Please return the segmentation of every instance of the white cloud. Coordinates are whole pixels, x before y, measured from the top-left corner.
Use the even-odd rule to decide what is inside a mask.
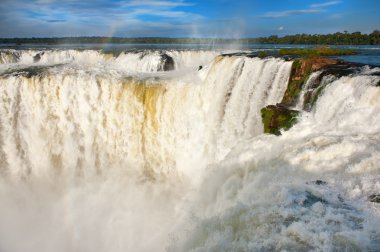
[[[142,9],[136,9],[129,13],[128,12],[128,16],[132,17],[137,18],[140,16],[146,15],[151,16],[155,16],[167,18],[185,18],[183,17],[190,18],[191,20],[195,19],[199,19],[203,17],[202,16],[195,14],[181,11],[177,11],[165,9],[145,8],[144,9],[140,8]]]
[[[285,27],[281,26],[277,29],[280,31],[284,30],[284,28]]]
[[[129,16],[136,18],[143,15],[155,16],[165,18],[185,18],[183,17],[194,19],[202,17],[199,15],[187,12],[175,10],[176,7],[187,6],[192,6],[193,4],[182,1],[164,0],[132,0],[127,2],[126,2],[121,5],[122,8],[130,10]]]
[[[326,11],[322,9],[304,9],[302,10],[291,10],[275,12],[268,12],[261,16],[261,17],[266,18],[277,18],[290,16],[306,14],[313,13],[318,13]]]
[[[151,0],[133,0],[128,2],[123,6],[141,6],[160,7],[166,7],[172,8],[182,6],[192,6],[193,4],[180,1],[165,1],[157,0],[159,1]]]
[[[310,9],[290,10],[271,12],[267,12],[263,15],[260,17],[265,18],[279,18],[283,17],[300,15],[314,13],[326,12],[326,10],[321,8],[324,7],[340,4],[343,1],[332,1],[328,2],[320,3],[310,5]]]
[[[334,5],[340,4],[342,2],[340,1],[332,1],[323,3],[315,4],[310,5],[311,8],[317,8],[329,6]]]
[[[37,0],[37,2],[35,3],[40,4],[50,4],[54,2],[56,0]]]

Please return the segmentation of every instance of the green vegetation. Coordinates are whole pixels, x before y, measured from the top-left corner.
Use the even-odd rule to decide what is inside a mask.
[[[304,44],[337,45],[380,45],[380,30],[376,30],[369,34],[362,34],[361,32],[357,32],[349,33],[346,31],[343,33],[339,32],[332,34],[320,35],[322,34],[312,34],[314,35],[307,34],[303,34],[289,35],[282,37],[274,36],[257,38],[256,41],[259,44]]]
[[[264,58],[268,56],[268,53],[264,51],[262,51],[258,53],[258,57],[263,58]]]
[[[283,99],[281,103],[282,104],[290,107],[295,105],[299,98],[300,93],[304,84],[306,83],[310,76],[312,72],[317,71],[324,69],[324,74],[328,74],[336,76],[341,76],[350,74],[352,70],[347,71],[349,64],[341,62],[335,59],[328,58],[312,57],[307,57],[294,60],[292,67],[287,89],[285,92]],[[320,82],[321,78],[319,78],[315,84],[314,88],[318,88],[317,92],[313,92],[312,94],[306,93],[305,103],[306,107],[313,106],[316,100],[322,91],[324,87],[320,86]]]
[[[298,44],[339,45],[380,45],[380,30],[376,30],[369,34],[364,34],[357,32],[349,33],[345,31],[344,33],[339,32],[332,34],[320,35],[322,34],[303,34],[289,35],[282,37],[274,36],[255,38],[229,39],[215,38],[174,38],[152,37],[129,38],[117,37],[78,37],[44,38],[0,38],[0,43],[10,43],[21,44],[25,43],[36,44],[99,44],[107,43],[122,44],[228,44],[232,43],[247,44]]]
[[[358,54],[354,51],[349,49],[336,49],[329,47],[323,46],[319,46],[321,47],[310,48],[312,49],[291,48],[281,49],[279,50],[279,54],[283,56],[286,55],[291,55],[307,57],[315,58],[316,57],[337,56],[347,55],[351,55]]]
[[[283,98],[282,103],[288,106],[293,106],[296,102],[297,101],[303,85],[307,80],[312,72],[312,64],[307,64],[306,60],[298,59],[293,62],[291,73],[291,77],[289,80],[288,86]]]
[[[297,121],[297,116],[299,112],[291,109],[299,99],[299,96],[303,86],[307,81],[313,71],[318,71],[324,68],[324,73],[336,75],[345,74],[340,70],[347,68],[348,64],[347,63],[343,63],[335,59],[319,57],[308,57],[294,60],[293,62],[290,76],[287,89],[285,92],[283,99],[278,105],[272,105],[262,108],[261,112],[263,125],[264,125],[264,132],[272,134],[279,135],[282,128],[286,130],[293,126]],[[311,90],[306,93],[303,108],[308,111],[314,106],[317,100],[323,92],[326,85],[320,82],[322,78],[318,78],[312,83]]]
[[[299,113],[298,111],[294,110],[287,109],[287,108],[280,105],[270,105],[261,109],[261,114],[264,127],[264,133],[268,133],[277,135],[281,135],[280,129],[281,130],[282,129],[287,130],[293,126],[297,121],[297,117]]]

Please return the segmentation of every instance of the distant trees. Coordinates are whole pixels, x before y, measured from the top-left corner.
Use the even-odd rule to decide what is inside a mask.
[[[378,30],[373,31],[370,35],[370,38],[371,44],[375,45],[379,45],[380,43],[380,31]]]
[[[329,45],[336,45],[340,44],[347,45],[380,45],[380,30],[376,30],[369,34],[363,34],[359,32],[348,33],[347,31],[324,35],[318,34],[304,34],[288,35],[281,37],[274,35],[267,37],[254,38],[236,39],[208,38],[173,38],[153,37],[143,38],[145,37],[135,38],[109,37],[73,37],[51,38],[0,38],[0,43],[10,43],[21,44],[25,43],[38,44],[101,44],[105,43],[128,44],[225,44],[239,42],[237,43],[250,44],[306,44]]]
[[[380,45],[380,30],[376,30],[369,34],[362,34],[361,32],[357,32],[349,33],[345,30],[344,33],[339,32],[332,34],[320,35],[322,34],[304,34],[288,35],[283,37],[271,36],[267,37],[263,37],[255,39],[256,43],[261,44],[322,44],[335,45],[339,44],[348,45]]]

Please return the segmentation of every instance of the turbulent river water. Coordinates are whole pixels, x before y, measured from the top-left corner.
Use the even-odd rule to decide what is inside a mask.
[[[380,194],[380,69],[364,66],[343,77],[324,76],[325,88],[311,111],[301,111],[297,124],[280,136],[264,134],[260,110],[265,106],[281,102],[287,87],[293,61],[270,57],[262,59],[241,54],[224,54],[220,51],[180,50],[125,52],[115,55],[93,50],[23,50],[1,49],[0,57],[0,251],[10,252],[39,251],[242,251],[378,251],[380,247],[380,205],[369,201],[368,196]],[[310,84],[321,72],[310,75],[296,108],[302,109],[303,96]]]

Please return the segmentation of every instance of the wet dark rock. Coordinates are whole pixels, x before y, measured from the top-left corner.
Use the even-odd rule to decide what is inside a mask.
[[[280,129],[284,129],[286,130],[296,123],[296,118],[299,113],[298,111],[292,109],[298,101],[303,87],[308,80],[311,74],[316,71],[322,71],[322,72],[309,88],[311,89],[305,93],[302,109],[307,111],[311,110],[323,92],[324,89],[331,80],[325,83],[322,80],[326,77],[331,77],[332,79],[351,74],[359,69],[360,64],[353,63],[349,63],[335,59],[329,58],[318,57],[316,58],[302,58],[294,59],[287,88],[280,104],[267,106],[261,110],[262,118],[264,126],[264,132],[273,134],[280,135]]]
[[[343,203],[344,201],[343,197],[339,194],[337,197],[339,201]]]
[[[23,76],[27,78],[31,78],[37,76],[41,76],[45,73],[51,68],[59,67],[65,65],[63,64],[56,64],[58,65],[50,66],[29,66],[25,68],[15,69],[10,70],[3,73],[4,76]]]
[[[41,76],[47,69],[47,67],[39,66],[30,66],[30,67],[19,69],[7,71],[2,75],[7,76],[25,76],[23,77],[30,78],[36,76]]]
[[[316,203],[319,202],[323,204],[327,204],[328,202],[324,199],[315,195],[310,192],[306,191],[302,196],[302,197],[296,199],[295,202],[295,203],[304,207],[310,207]]]
[[[347,76],[351,74],[354,74],[358,70],[361,65],[356,63],[353,63],[338,61],[337,64],[331,65],[325,68],[323,74],[319,77],[321,78],[328,75],[333,75],[338,78],[342,77],[343,76]]]
[[[327,85],[320,85],[315,88],[305,93],[303,106],[303,110],[307,111],[311,111],[311,110],[314,106],[321,95],[326,86]]]
[[[294,60],[292,67],[290,78],[288,84],[288,86],[281,103],[287,106],[294,106],[298,100],[301,91],[303,86],[306,82],[312,72],[320,70],[339,63],[340,62],[334,59],[324,58],[303,58]]]
[[[139,59],[143,59],[145,56],[149,55],[150,52],[148,51],[143,51],[139,52]]]
[[[294,222],[298,222],[299,220],[300,219],[295,216],[287,216],[289,217],[285,218],[283,224],[287,227],[294,223]]]
[[[380,203],[380,194],[373,194],[368,197],[368,198],[370,202],[376,203]]]
[[[264,127],[264,133],[268,133],[277,135],[281,135],[280,129],[287,130],[294,125],[297,121],[297,116],[299,115],[299,111],[289,109],[281,104],[275,105],[270,105],[261,109],[261,114]]]
[[[376,76],[380,76],[380,71],[376,72],[375,72],[370,75]]]
[[[305,184],[310,184],[311,183],[317,185],[327,185],[327,182],[322,180],[316,180],[314,181],[308,182]]]
[[[302,203],[303,206],[308,207],[312,206],[313,205],[318,202],[321,202],[323,204],[327,204],[327,201],[309,192],[306,192],[306,198]]]
[[[42,53],[40,53],[36,54],[33,58],[33,62],[36,63],[40,61],[41,57],[44,53],[43,51]]]
[[[320,180],[316,180],[315,183],[317,185],[326,185],[327,183],[327,182]]]
[[[175,66],[175,63],[173,58],[166,54],[162,54],[161,57],[162,64],[160,68],[162,68],[157,70],[161,71],[169,71],[174,70]]]

